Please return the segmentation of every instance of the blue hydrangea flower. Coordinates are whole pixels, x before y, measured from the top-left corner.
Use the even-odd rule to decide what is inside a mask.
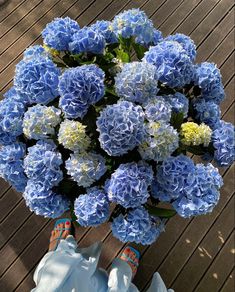
[[[108,220],[109,216],[109,204],[108,199],[105,193],[101,190],[96,187],[90,189],[88,189],[86,194],[79,195],[79,197],[75,200],[74,207],[74,212],[77,218],[78,223],[82,226],[97,226],[103,223]]]
[[[38,104],[34,106],[27,109],[29,110],[25,113],[23,121],[23,129],[24,135],[28,138],[39,140],[40,139],[48,138],[49,135],[54,135],[55,133],[55,128],[60,122],[60,117],[61,111],[53,106],[48,107]]]
[[[211,101],[205,101],[204,99],[202,100],[196,100],[196,101],[193,105],[196,112],[195,117],[197,119],[201,122],[202,122],[210,126],[211,129],[216,129],[219,125],[221,114],[221,113],[220,109],[218,105]]]
[[[133,149],[143,141],[145,136],[144,123],[144,112],[140,106],[136,106],[132,103],[127,101],[120,101],[116,104],[110,105],[105,108],[101,113],[97,120],[97,130],[100,134],[99,139],[101,146],[110,156],[119,156],[128,152],[128,151]]]
[[[72,36],[72,40],[69,45],[69,51],[73,54],[85,53],[102,54],[104,53],[105,45],[105,37],[99,31],[95,30],[91,27],[84,27],[81,29]]]
[[[146,125],[147,136],[143,143],[137,148],[143,160],[153,160],[157,162],[165,160],[168,157],[178,148],[179,144],[179,137],[177,131],[171,126],[169,124],[153,122],[151,122]]]
[[[167,41],[175,41],[179,43],[187,53],[187,54],[193,63],[194,62],[196,58],[196,46],[193,40],[188,36],[180,33],[177,33],[173,35],[170,35],[164,39]]]
[[[159,89],[157,88],[158,82],[158,75],[155,67],[151,64],[144,62],[133,62],[124,64],[121,72],[116,75],[115,82],[115,88],[117,95],[129,101],[140,103],[146,102],[146,100],[152,97],[155,97]]]
[[[194,83],[197,85],[201,88],[201,97],[207,101],[213,101],[213,102],[218,104],[224,99],[225,95],[224,88],[222,82],[222,78],[220,72],[215,63],[204,62],[196,66],[195,65]]]
[[[24,191],[27,181],[27,179],[24,173],[23,164],[23,159],[25,155],[26,149],[25,145],[22,143],[12,143],[11,145],[3,146],[0,149],[0,176],[9,182],[17,191],[22,192]]]
[[[215,150],[214,154],[214,158],[218,165],[221,166],[228,166],[232,164],[235,159],[235,129],[233,125],[222,120],[221,120],[217,129],[214,130],[212,134],[212,140],[213,146]]]
[[[148,188],[152,182],[153,176],[153,172],[151,167],[147,164],[141,163],[137,163],[131,163],[121,164],[112,175],[110,180],[107,182],[105,187],[107,191],[108,195],[110,201],[121,205],[126,208],[137,207],[146,202],[149,196]]]
[[[61,96],[59,104],[65,114],[66,118],[83,118],[87,112],[90,105],[94,104],[100,100],[104,95],[104,72],[99,68],[93,64],[91,65],[85,65],[78,67],[69,69],[64,72],[60,79],[59,86],[59,91]]]
[[[144,45],[148,45],[153,39],[154,32],[156,33],[152,22],[147,16],[144,11],[139,10],[134,8],[123,12],[115,16],[114,18],[111,26],[113,31],[114,31],[117,36],[122,36],[123,38],[127,38],[134,37],[136,42]],[[156,34],[155,37],[156,39]]]
[[[154,28],[153,31],[153,40],[151,42],[154,46],[156,45],[163,40],[163,37],[161,31],[158,30]]]
[[[126,242],[134,242],[138,244],[147,245],[152,244],[157,238],[161,231],[163,231],[162,224],[160,223],[160,219],[157,218],[157,224],[155,221],[149,214],[145,208],[141,206],[141,207],[132,210],[127,213],[127,215],[120,215],[114,219],[111,226],[112,230],[113,236],[117,238],[121,241],[125,243]]]
[[[52,61],[48,58],[40,57],[27,60],[23,60],[16,65],[16,69],[14,79],[14,85],[16,92],[20,95],[31,104],[35,103],[46,104],[50,102],[55,99],[58,95],[58,87],[60,71]]]
[[[21,103],[26,106],[29,105],[29,101],[27,97],[26,99],[15,90],[14,86],[10,88],[3,96],[4,98],[10,100],[8,101],[13,101]]]
[[[145,54],[143,60],[147,61],[147,62],[155,65],[159,76],[159,80],[163,83],[171,87],[181,87],[185,85],[190,83],[193,77],[194,72],[194,68],[192,63],[187,53],[179,43],[174,41],[161,41],[158,45],[151,47]]]
[[[63,174],[59,166],[63,164],[62,158],[60,153],[56,151],[56,147],[54,143],[50,140],[40,140],[33,146],[28,148],[28,154],[24,160],[24,166],[25,172],[28,178],[36,182],[41,183],[45,186],[44,187],[50,188],[59,184],[59,183],[63,178]]]
[[[39,57],[49,58],[50,55],[49,54],[44,48],[43,46],[39,45],[33,45],[35,46],[31,46],[26,49],[23,54],[23,59],[26,60],[31,60],[36,58]]]
[[[73,180],[76,181],[79,186],[87,187],[91,186],[94,182],[100,179],[102,175],[106,172],[107,169],[105,164],[105,160],[101,155],[94,153],[84,153],[82,154],[71,154],[70,158],[66,161],[66,167],[68,174],[72,176]]]
[[[44,186],[43,182],[38,182],[33,180],[29,180],[25,189],[23,196],[27,205],[31,211],[38,215],[42,216],[46,218],[50,218],[54,219],[59,217],[65,213],[69,208],[70,203],[67,198],[61,195],[54,192],[48,188]]]
[[[64,17],[66,18],[55,18],[52,22],[48,23],[42,33],[43,42],[48,46],[54,49],[61,51],[68,50],[69,48],[69,44],[72,40],[72,37],[80,28],[77,22],[68,17]]]
[[[7,145],[11,143],[16,141],[17,137],[22,134],[23,130],[22,124],[23,122],[23,116],[25,112],[25,105],[20,102],[15,101],[10,98],[7,98],[0,101],[0,144],[5,145]]]
[[[162,97],[160,96],[156,96],[156,97],[151,99],[146,103],[144,104],[145,114],[146,117],[148,121],[164,122],[166,123],[170,122],[171,116],[171,107],[169,103]]]
[[[160,218],[156,217],[151,217],[152,225],[150,229],[146,232],[141,240],[141,244],[144,245],[150,245],[155,242],[163,231],[165,231],[165,225],[163,221]]]
[[[187,97],[184,94],[177,92],[173,95],[170,95],[164,96],[164,99],[170,104],[172,111],[172,112],[176,113],[180,113],[181,111],[184,115],[184,118],[188,116],[189,105],[189,101]]]
[[[112,22],[108,21],[101,20],[94,23],[94,24],[90,26],[93,30],[99,34],[103,35],[104,39],[105,37],[106,44],[110,44],[117,43],[118,41],[118,39],[114,32],[112,30],[111,23]]]
[[[189,178],[194,176],[195,169],[193,161],[188,157],[184,155],[180,155],[176,157],[169,157],[163,161],[162,165],[157,167],[157,173],[156,177],[153,181],[152,186],[152,196],[157,199],[167,202],[172,200],[178,198],[183,191],[185,186],[185,181]]]
[[[220,195],[218,189],[223,185],[223,181],[218,171],[218,169],[214,168],[212,164],[209,164],[206,166],[202,164],[195,165],[195,171],[194,176],[190,177],[190,175],[185,181],[185,186],[183,191],[178,198],[174,201],[172,205],[176,210],[179,215],[185,218],[188,218],[192,216],[202,215],[211,212],[219,200]]]

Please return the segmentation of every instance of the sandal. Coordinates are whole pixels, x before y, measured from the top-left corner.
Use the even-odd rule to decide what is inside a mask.
[[[59,219],[55,222],[54,229],[55,230],[60,231],[59,237],[56,238],[50,241],[50,243],[56,240],[57,241],[55,246],[54,251],[56,250],[61,239],[63,239],[62,236],[63,232],[67,230],[72,230],[72,226],[71,221],[69,218],[61,218],[63,219]],[[61,228],[57,228],[58,225],[62,223],[66,223],[64,222],[70,222],[70,227],[68,228],[65,227]]]

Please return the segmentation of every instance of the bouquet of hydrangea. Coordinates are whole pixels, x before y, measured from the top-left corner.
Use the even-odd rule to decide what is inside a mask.
[[[50,218],[57,218],[70,209],[72,215],[80,226],[97,226],[105,222],[110,222],[113,235],[124,243],[128,241],[148,245],[154,242],[163,230],[166,219],[176,214],[186,218],[211,212],[219,200],[219,190],[223,182],[218,170],[208,161],[213,159],[218,166],[230,166],[234,159],[234,125],[221,120],[220,103],[224,98],[224,91],[219,70],[215,64],[206,62],[195,65],[196,53],[196,46],[188,36],[181,34],[169,35],[165,39],[142,10],[132,9],[115,16],[112,22],[106,21],[98,21],[90,26],[81,28],[77,22],[69,18],[57,18],[47,25],[42,32],[43,46],[37,45],[30,47],[24,52],[23,59],[16,66],[13,87],[6,93],[0,105],[0,175],[12,185],[17,191],[22,192],[27,206],[38,215]],[[192,154],[200,155],[206,162],[195,165],[192,159]]]

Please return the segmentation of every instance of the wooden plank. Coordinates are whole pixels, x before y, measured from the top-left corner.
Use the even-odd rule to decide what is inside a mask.
[[[230,31],[223,41],[221,43],[218,50],[214,51],[213,52],[210,56],[208,60],[212,62],[217,62],[218,66],[220,67],[228,57],[234,50],[234,29],[231,31]],[[232,73],[231,76],[233,75]]]
[[[234,75],[233,66],[231,65],[235,63],[234,60],[235,62],[235,56],[232,52],[231,54],[227,59],[223,65],[221,69],[222,78],[223,82],[223,84],[226,84]]]
[[[183,33],[187,35],[191,34],[196,27],[200,24],[207,15],[221,0],[208,0],[206,1],[201,1],[199,4],[186,18],[184,22],[179,24],[175,27],[173,32],[175,33],[176,32]]]
[[[62,16],[66,15],[66,12],[71,8],[79,17],[90,5],[95,0],[86,1],[88,0],[81,0],[77,1],[75,0],[71,0],[69,7],[66,1],[60,2],[60,5],[54,7],[50,10],[42,17],[37,22],[27,33],[18,43],[17,48],[14,43],[14,46],[10,52],[8,52],[8,60],[11,59],[11,65],[7,67],[4,71],[0,76],[4,80],[0,82],[4,83],[1,86],[3,90],[12,80],[14,73],[14,69],[15,65],[19,62],[22,56],[23,51],[29,46],[34,44],[41,43],[40,39],[40,34],[41,32],[48,22],[52,21],[55,17]],[[19,52],[17,56],[15,56],[15,51]],[[33,39],[32,37],[33,34]]]
[[[15,26],[19,26],[18,30],[23,31],[19,28],[21,28],[22,23],[24,22],[25,18],[27,18],[32,11],[33,13],[35,8],[36,10],[37,6],[44,0],[26,0],[22,5],[11,14],[1,23],[0,28],[1,32],[0,34],[0,38],[2,38],[4,39]],[[0,45],[0,51],[2,51],[3,50],[2,43]],[[5,46],[8,45],[6,42]]]
[[[17,231],[4,247],[0,250],[0,255],[2,256],[1,260],[0,273],[0,278],[12,264],[16,259],[18,257],[20,257],[21,253],[26,249],[28,245],[49,222],[49,220],[44,218],[40,216],[32,215],[34,216],[30,216],[29,220],[20,228]]]
[[[234,290],[234,283],[235,275],[235,271],[234,266],[232,271],[227,278],[223,286],[220,291],[221,292],[230,292]]]
[[[234,222],[233,218],[234,212],[234,194],[231,199],[209,231],[207,232],[205,237],[202,241],[197,247],[188,261],[184,266],[182,270],[176,270],[174,273],[174,280],[170,282],[170,286],[176,291],[180,291],[180,289],[184,291],[192,291],[198,281],[202,276],[211,263],[223,246],[224,242],[226,241],[232,230],[234,226]],[[190,239],[188,239],[180,249],[183,249],[185,245],[191,245]],[[191,246],[188,248],[192,248]],[[200,269],[197,268],[200,267]]]
[[[0,177],[0,199],[6,191],[10,186],[4,179]]]
[[[224,246],[217,256],[208,270],[197,287],[196,286],[195,292],[219,291],[224,281],[227,277],[233,267],[234,263],[234,232],[232,232],[229,238],[225,243]]]
[[[16,51],[19,54],[20,51],[25,48],[25,46],[29,40],[38,35],[38,30],[34,28],[36,24],[40,22],[40,18],[41,19],[56,5],[60,6],[59,0],[52,0],[50,1],[42,2],[28,15],[11,31],[9,33],[5,34],[0,45],[1,56],[0,63],[1,73],[11,64],[18,55],[16,55]],[[33,0],[36,2],[37,0]],[[40,17],[37,16],[40,15]]]
[[[9,212],[13,209],[15,208],[15,207],[19,202],[22,198],[22,195],[18,193],[12,188],[0,199],[0,222],[2,222]]]
[[[207,39],[197,48],[197,55],[196,62],[198,63],[203,62],[204,58],[205,55],[209,55],[208,56],[212,54],[214,49],[219,43],[223,42],[223,46],[227,47],[223,51],[227,53],[227,48],[230,48],[228,50],[231,51],[231,44],[233,47],[234,41],[234,30],[233,32],[234,24],[234,14],[231,10],[221,22],[211,33]]]
[[[226,96],[225,98],[221,103],[221,112],[222,114],[230,107],[234,100],[235,84],[235,78],[233,77],[228,84],[225,89]]]
[[[13,209],[11,213],[5,219],[1,224],[0,227],[0,249],[4,246],[11,237],[16,233],[20,226],[24,224],[24,223],[29,217],[32,214],[26,206],[24,200],[21,200],[21,201],[17,207]]]
[[[182,2],[183,4],[183,0],[167,0],[160,8],[156,10],[156,12],[152,17],[153,22],[156,23],[156,27],[158,27],[159,28],[170,15],[181,5]]]
[[[194,38],[195,43],[199,45],[202,41],[206,33],[208,36],[209,34],[214,28],[223,18],[228,12],[232,7],[234,3],[233,0],[223,0],[218,3],[211,11],[206,17],[197,27],[192,33],[191,36],[193,40]]]
[[[48,244],[50,233],[53,227],[53,222],[51,222],[36,238],[25,250],[21,256],[21,257],[16,260],[14,264],[7,271],[3,276],[1,279],[0,286],[0,291],[13,291],[16,287],[18,284],[28,272],[34,263],[39,260],[42,256],[42,248]]]
[[[200,3],[203,0],[193,0],[189,1],[184,1],[175,11],[171,16],[167,18],[161,26],[161,30],[164,34],[166,36],[170,34],[174,31],[175,27],[179,25],[181,23],[185,21],[185,20]]]
[[[0,24],[10,15],[18,8],[23,4],[25,0],[13,0],[9,1],[4,1],[0,6]]]

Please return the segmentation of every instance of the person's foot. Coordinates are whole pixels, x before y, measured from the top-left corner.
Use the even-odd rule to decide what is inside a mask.
[[[49,251],[55,251],[61,239],[67,239],[66,238],[67,236],[71,234],[71,222],[69,221],[64,222],[66,223],[61,223],[56,226],[55,227],[52,231],[51,234],[49,247]],[[64,230],[62,233],[61,230],[65,228],[68,230]],[[60,239],[58,239],[59,237]]]
[[[134,279],[135,274],[136,274],[139,263],[139,255],[131,247],[127,246],[123,251],[120,257],[120,259],[128,263],[128,264],[132,270],[132,273]]]

